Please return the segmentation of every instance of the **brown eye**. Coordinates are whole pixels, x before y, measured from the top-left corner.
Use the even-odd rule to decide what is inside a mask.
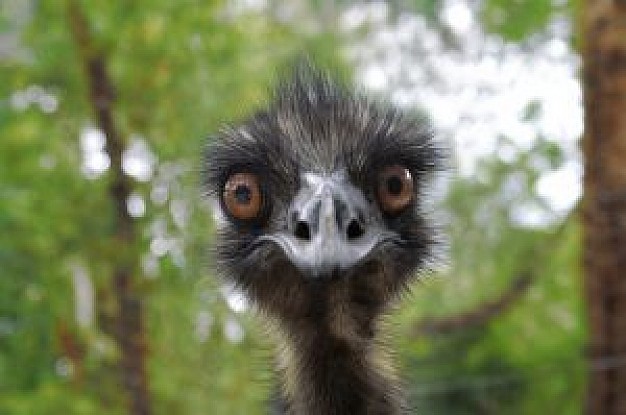
[[[236,173],[231,176],[225,184],[223,192],[223,201],[228,213],[237,219],[244,220],[254,219],[259,216],[262,204],[262,198],[257,176],[251,173]]]
[[[383,169],[378,178],[377,193],[378,199],[382,209],[387,213],[398,213],[409,205],[413,199],[414,187],[412,175],[408,169],[398,165],[392,165]]]

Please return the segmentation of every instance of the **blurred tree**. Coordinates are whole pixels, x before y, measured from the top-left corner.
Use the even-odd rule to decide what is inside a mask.
[[[129,177],[124,173],[123,160],[124,152],[128,144],[121,135],[113,114],[116,93],[109,76],[106,58],[102,51],[98,50],[92,38],[91,30],[79,3],[69,0],[67,8],[67,19],[83,65],[87,80],[90,102],[97,126],[105,137],[105,152],[110,159],[108,195],[114,208],[112,232],[110,244],[116,247],[120,254],[111,264],[112,274],[110,278],[115,300],[115,312],[110,334],[115,340],[119,348],[120,358],[121,379],[128,396],[131,413],[135,415],[149,415],[153,413],[146,370],[146,355],[147,341],[145,331],[143,303],[137,287],[137,282],[141,277],[138,257],[132,253],[137,242],[137,228],[127,205],[133,190],[133,186]]]
[[[589,385],[587,395],[587,413],[613,415],[626,413],[626,280],[624,269],[626,262],[626,146],[626,2],[617,0],[611,1],[586,0],[584,12],[584,53],[585,131],[583,144],[585,158],[584,201],[583,221],[585,233],[584,246],[584,258],[590,334],[589,345]]]

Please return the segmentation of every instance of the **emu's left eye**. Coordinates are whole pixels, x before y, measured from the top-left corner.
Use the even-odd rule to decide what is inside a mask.
[[[413,178],[409,170],[399,165],[392,165],[383,169],[378,177],[377,192],[378,200],[381,207],[386,213],[393,214],[398,213],[409,205],[413,199],[414,189],[414,185]]]
[[[222,197],[225,207],[230,215],[237,219],[244,220],[249,220],[257,218],[261,214],[262,201],[262,197],[257,175],[250,173],[235,173],[229,177],[224,186]]]

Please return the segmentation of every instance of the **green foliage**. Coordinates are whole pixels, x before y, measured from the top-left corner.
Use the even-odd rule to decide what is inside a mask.
[[[431,21],[435,19],[438,11],[438,7],[441,3],[434,0],[413,0],[410,2],[413,9],[418,13],[424,16]]]
[[[581,5],[581,0],[569,0],[562,2],[556,2],[549,0],[487,0],[482,6],[481,19],[486,30],[501,36],[506,40],[514,42],[521,42],[545,30],[551,21],[558,18],[565,18],[577,23],[580,15]],[[573,30],[571,39],[576,49],[580,49],[581,44],[578,32]]]
[[[551,0],[487,0],[483,10],[483,20],[487,29],[502,35],[505,39],[513,41],[519,41],[544,28],[552,16],[553,8]]]
[[[337,57],[337,35],[327,32],[303,33],[296,24],[271,19],[271,13],[231,12],[226,1],[186,1],[81,2],[99,50],[103,51],[116,92],[114,120],[130,143],[141,140],[155,157],[154,172],[148,180],[132,182],[133,192],[145,202],[145,213],[134,220],[138,241],[121,254],[113,236],[116,218],[108,188],[109,174],[85,175],[82,136],[95,125],[83,65],[72,37],[65,8],[59,1],[1,2],[0,32],[20,37],[18,48],[0,57],[0,358],[0,414],[125,414],[125,396],[116,366],[120,351],[114,340],[109,319],[116,313],[111,284],[112,267],[122,254],[137,258],[137,289],[144,305],[150,387],[156,414],[263,414],[272,385],[271,346],[250,316],[236,313],[226,304],[222,284],[209,273],[212,268],[207,250],[214,230],[211,215],[199,187],[201,154],[208,137],[225,120],[237,120],[262,104],[276,75],[304,53],[348,79],[350,75]],[[555,240],[550,234],[554,229],[525,229],[513,220],[515,208],[526,203],[546,207],[533,191],[542,166],[555,169],[564,161],[560,147],[540,139],[536,147],[507,162],[495,155],[481,164],[473,178],[454,178],[444,207],[452,261],[447,271],[419,282],[397,318],[394,330],[415,406],[424,413],[445,414],[480,413],[580,413],[583,364],[581,357],[584,338],[578,264],[580,231],[574,219],[568,219]],[[536,279],[527,293],[502,314],[483,325],[437,336],[415,336],[413,326],[425,316],[442,316],[470,310],[499,295],[530,262]],[[484,16],[489,28],[515,41],[545,26],[554,10],[548,1],[492,1],[485,4]],[[95,316],[85,323],[77,320],[77,278],[83,272],[93,286]],[[437,1],[414,1],[416,8],[435,18]],[[532,120],[542,108],[530,102],[524,117]],[[243,327],[243,339],[228,340],[233,325]],[[513,146],[503,137],[500,148]],[[157,244],[171,244],[162,252]]]

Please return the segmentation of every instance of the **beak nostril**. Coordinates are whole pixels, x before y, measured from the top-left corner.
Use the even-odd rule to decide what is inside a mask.
[[[364,230],[360,223],[356,220],[354,219],[352,220],[351,220],[348,226],[346,231],[348,240],[349,239],[355,239],[360,237],[364,234]]]
[[[310,233],[310,228],[309,226],[306,222],[302,221],[298,221],[295,227],[294,234],[297,238],[306,240],[310,240],[311,236]]]

